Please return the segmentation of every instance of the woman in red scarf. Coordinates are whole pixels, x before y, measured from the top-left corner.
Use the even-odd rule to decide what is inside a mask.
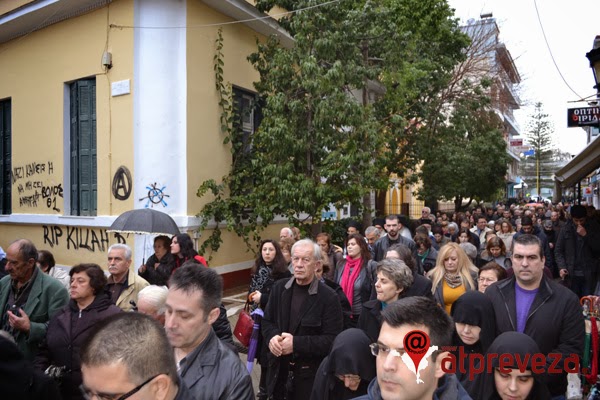
[[[336,269],[334,277],[334,281],[340,285],[348,300],[351,306],[352,312],[351,320],[355,325],[361,312],[363,303],[369,300],[374,289],[375,262],[370,261],[371,255],[367,243],[362,235],[358,234],[352,234],[348,236],[346,258],[340,263]]]

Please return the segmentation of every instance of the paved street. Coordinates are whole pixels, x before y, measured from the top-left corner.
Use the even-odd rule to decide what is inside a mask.
[[[237,321],[240,310],[243,309],[246,299],[247,289],[247,285],[226,290],[224,293],[223,302],[227,310],[227,314],[231,325],[232,330],[233,330]],[[258,390],[260,375],[260,366],[255,363],[255,365],[252,371],[252,378],[255,394]],[[246,364],[247,360],[246,354],[240,353],[240,357],[244,364]],[[234,337],[235,344],[239,344],[235,338]]]

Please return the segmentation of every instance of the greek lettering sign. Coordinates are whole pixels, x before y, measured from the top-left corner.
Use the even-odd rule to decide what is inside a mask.
[[[521,139],[514,139],[510,140],[510,146],[513,147],[519,146],[523,146],[523,140]]]
[[[583,107],[579,108],[568,109],[568,118],[567,127],[576,127],[594,125],[598,125],[600,122],[600,107]]]

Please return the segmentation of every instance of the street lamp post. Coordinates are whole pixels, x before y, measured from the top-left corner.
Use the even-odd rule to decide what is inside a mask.
[[[600,75],[600,35],[597,35],[594,41],[593,49],[585,55],[590,62],[590,66],[593,72],[595,84],[594,89],[595,87],[600,95],[600,81],[599,83]]]

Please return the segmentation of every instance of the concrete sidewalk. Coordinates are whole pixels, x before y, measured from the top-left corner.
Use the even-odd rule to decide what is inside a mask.
[[[244,307],[248,290],[247,286],[230,289],[224,292],[224,296],[222,300],[227,310],[227,315],[233,331],[237,322],[239,313]],[[258,391],[260,376],[260,365],[255,362],[251,374],[255,393],[259,392]],[[240,352],[240,358],[245,366],[247,362],[247,354]],[[234,341],[240,350],[244,348],[234,337]]]

